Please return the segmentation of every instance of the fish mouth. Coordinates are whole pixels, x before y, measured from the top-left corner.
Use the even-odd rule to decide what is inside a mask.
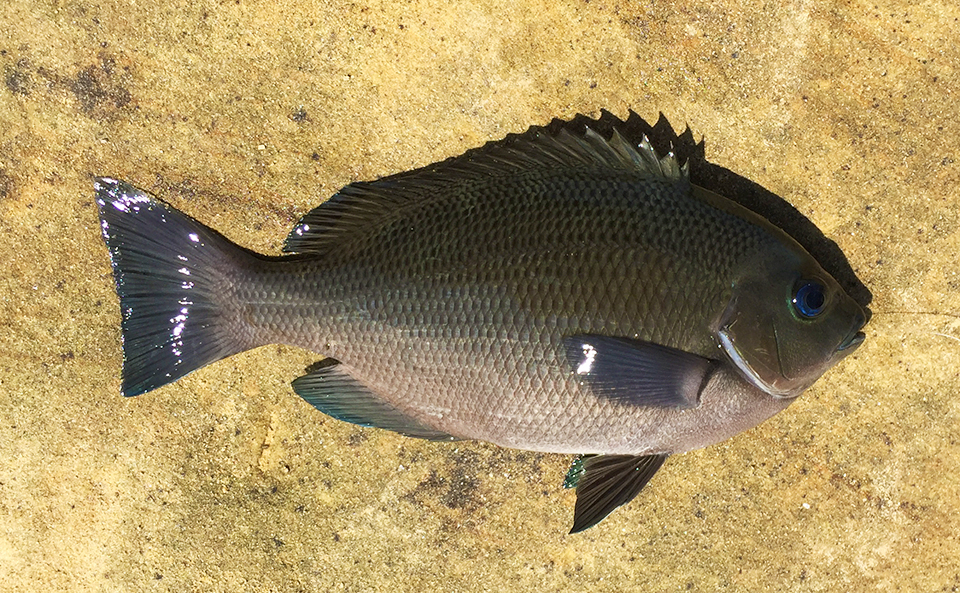
[[[866,316],[861,312],[854,321],[853,326],[850,332],[841,342],[836,349],[837,352],[851,351],[860,345],[865,340],[865,333],[861,331],[866,322]]]
[[[857,330],[859,331],[852,332],[837,348],[838,352],[856,348],[865,340],[865,332]]]

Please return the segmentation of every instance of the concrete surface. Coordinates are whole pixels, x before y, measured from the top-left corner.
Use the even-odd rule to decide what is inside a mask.
[[[695,1],[522,0],[515,2],[248,0],[5,0],[0,9],[0,591],[951,591],[960,588],[958,394],[960,383],[960,195],[959,10],[955,2]],[[328,420],[298,399],[287,385],[316,355],[272,346],[218,363],[176,384],[132,400],[119,397],[119,312],[92,198],[91,176],[107,173],[149,190],[250,248],[275,254],[297,218],[345,184],[423,165],[534,125],[605,109],[625,118],[631,109],[652,124],[662,114],[678,132],[689,126],[709,162],[749,179],[786,200],[838,245],[874,298],[865,344],[776,419],[719,446],[673,458],[638,499],[583,535],[568,536],[575,495],[559,487],[570,458],[510,451],[476,443],[430,444]]]

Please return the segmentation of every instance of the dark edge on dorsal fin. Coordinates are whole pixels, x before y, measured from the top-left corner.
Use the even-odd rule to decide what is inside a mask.
[[[581,532],[599,523],[614,510],[633,499],[643,488],[664,463],[669,454],[662,453],[642,456],[620,455],[583,456],[583,472],[576,487],[576,501],[573,525],[569,534]]]
[[[614,126],[611,138],[606,139],[579,120],[577,124],[564,126],[551,123],[547,127],[535,126],[521,134],[514,134],[437,163],[370,182],[358,182],[349,185],[304,216],[287,237],[282,251],[290,253],[326,253],[358,230],[376,228],[377,222],[391,216],[404,204],[441,198],[450,184],[471,183],[498,178],[513,173],[537,170],[599,168],[614,171],[627,171],[676,183],[690,183],[686,166],[681,168],[672,152],[660,158],[645,136],[636,146],[624,139]]]
[[[453,441],[458,439],[451,435],[428,426],[417,420],[408,416],[384,400],[377,394],[349,374],[349,370],[344,368],[337,360],[328,358],[310,367],[306,374],[293,381],[292,385],[295,392],[314,407],[335,419],[367,427],[375,427],[396,432],[405,436],[437,441]]]

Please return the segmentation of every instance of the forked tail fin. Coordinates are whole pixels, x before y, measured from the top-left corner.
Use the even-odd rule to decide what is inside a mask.
[[[231,271],[253,256],[218,233],[128,184],[108,178],[96,178],[95,187],[103,237],[109,250],[122,316],[123,365],[122,392],[124,396],[136,396],[172,382],[198,368],[249,348],[235,330],[237,325],[231,317],[230,307],[225,307],[232,293]]]

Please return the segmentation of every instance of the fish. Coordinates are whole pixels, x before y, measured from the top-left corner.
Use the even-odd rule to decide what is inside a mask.
[[[476,440],[528,451],[578,455],[562,484],[577,491],[571,534],[586,530],[637,496],[668,457],[721,442],[777,414],[863,342],[867,311],[789,234],[734,201],[695,184],[672,151],[661,157],[646,138],[629,142],[615,125],[611,135],[563,124],[529,129],[422,168],[347,186],[302,217],[290,233],[279,256],[264,255],[235,244],[216,231],[128,183],[107,177],[95,178],[95,198],[120,304],[123,359],[121,390],[126,397],[147,393],[226,357],[270,343],[305,348],[323,357],[292,382],[293,391],[321,412],[342,421],[434,441]]]

